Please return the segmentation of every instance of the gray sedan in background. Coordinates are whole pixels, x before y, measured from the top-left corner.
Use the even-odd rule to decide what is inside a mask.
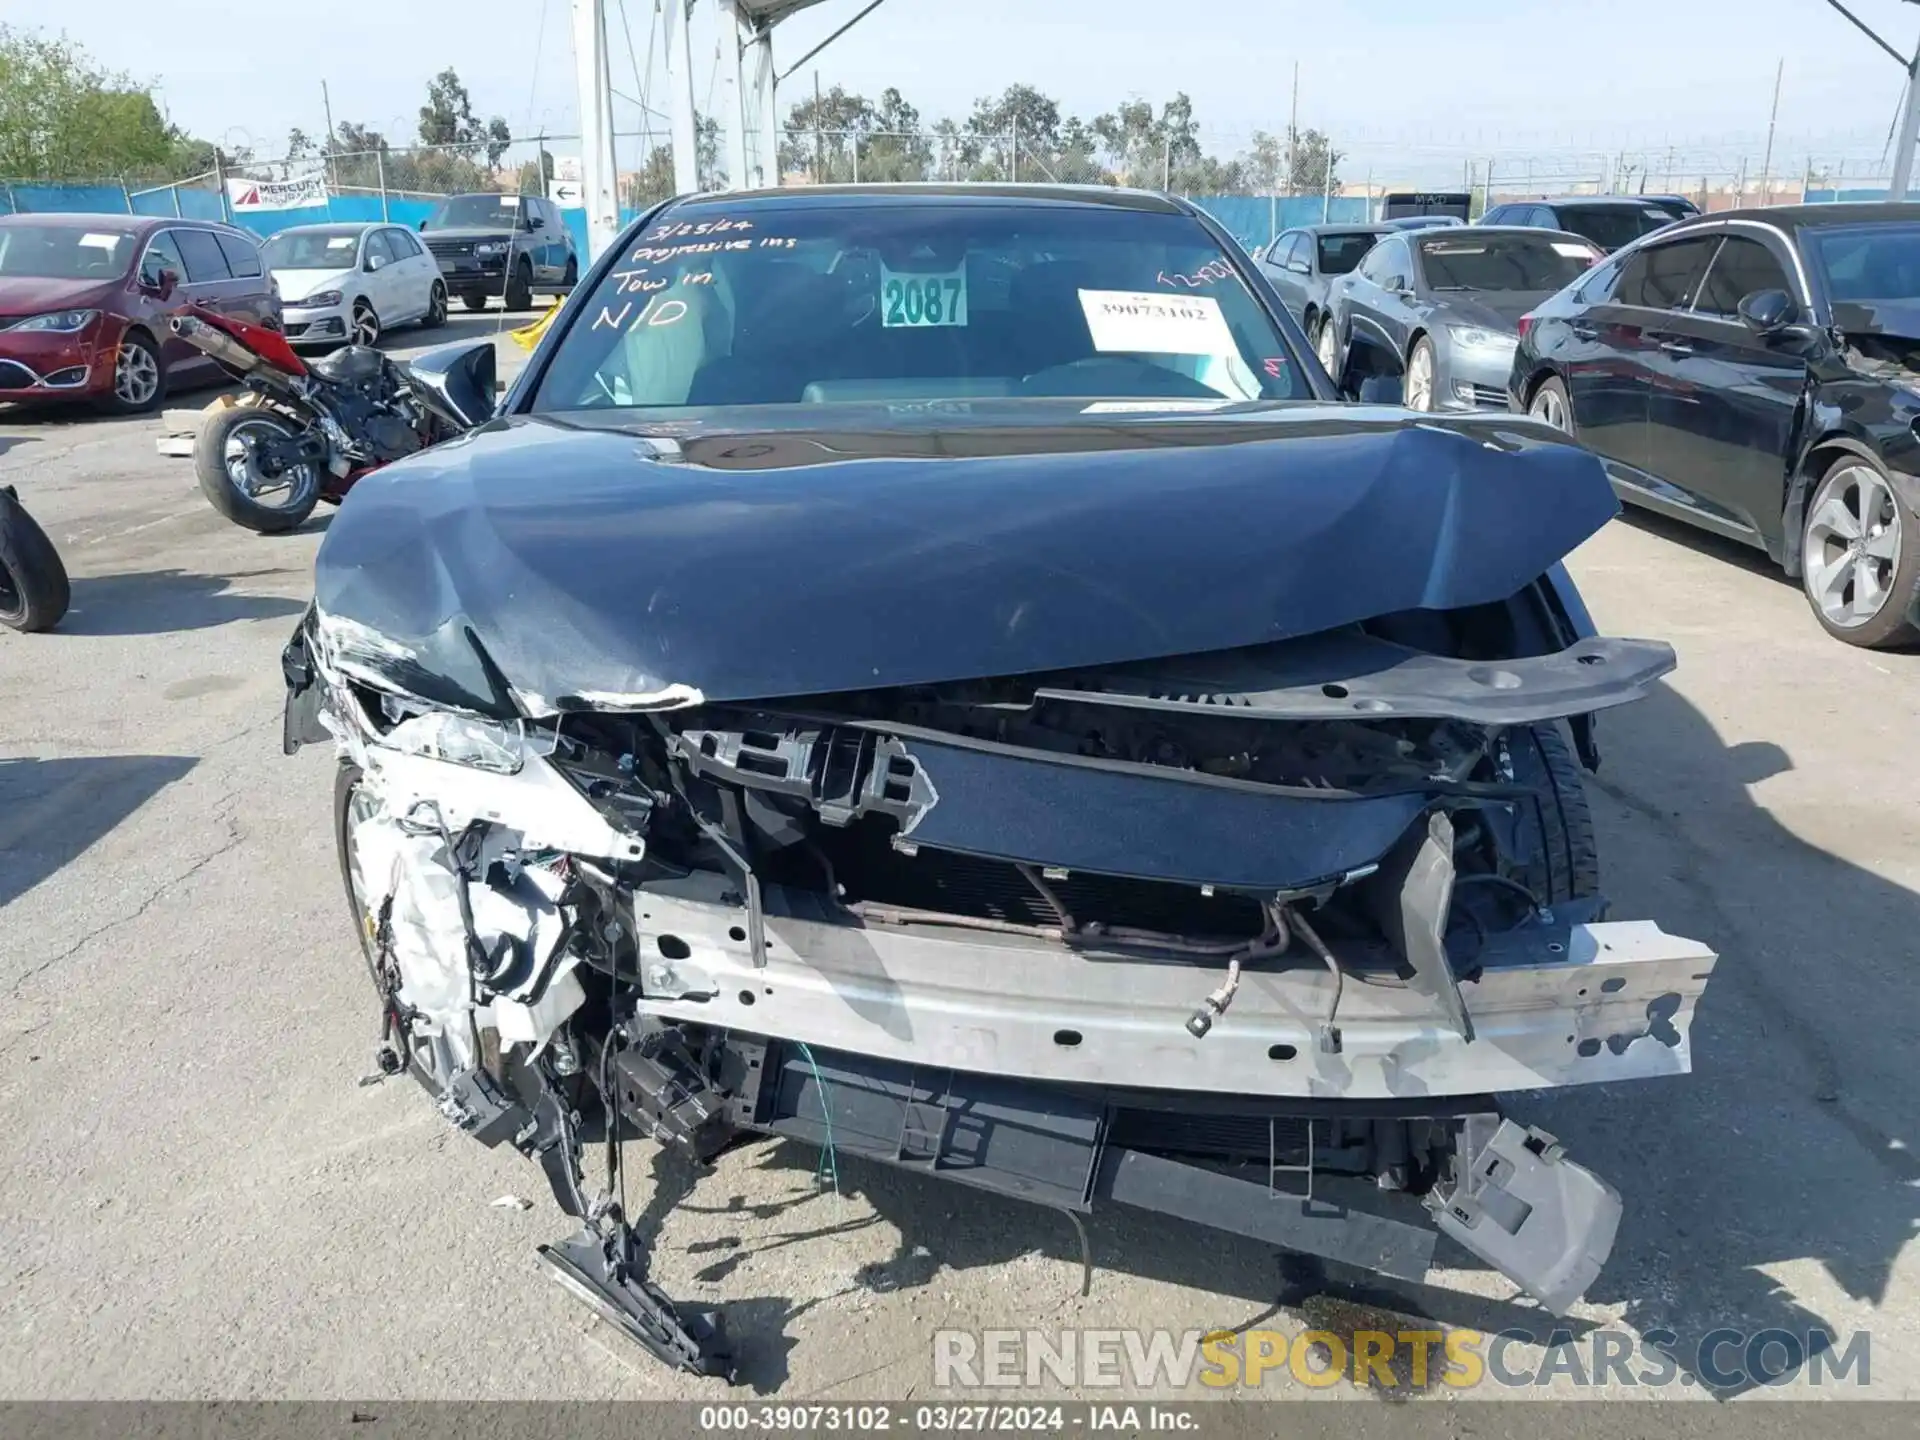
[[[1381,235],[1392,233],[1386,226],[1375,224],[1343,224],[1322,223],[1282,232],[1258,257],[1263,272],[1316,348],[1320,347],[1320,337],[1329,287],[1340,277],[1353,272]]]
[[[1570,283],[1603,257],[1598,246],[1576,234],[1473,226],[1390,234],[1373,247],[1356,270],[1333,284],[1318,352],[1335,380],[1353,391],[1368,377],[1401,375],[1403,403],[1416,410],[1507,409],[1507,383],[1522,315]]]

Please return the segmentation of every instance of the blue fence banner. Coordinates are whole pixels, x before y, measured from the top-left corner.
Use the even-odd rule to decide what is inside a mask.
[[[438,200],[426,197],[370,194],[332,195],[324,204],[291,209],[228,211],[220,191],[191,184],[134,189],[108,184],[20,183],[0,184],[0,213],[60,212],[133,214],[229,222],[264,237],[293,226],[320,223],[368,223],[385,221],[415,229],[430,215]],[[1366,197],[1309,195],[1286,197],[1224,195],[1189,197],[1250,251],[1259,250],[1285,229],[1324,222],[1365,223],[1370,217],[1371,203]],[[585,209],[562,207],[561,214],[583,256],[588,249]],[[1883,198],[1884,192],[1846,191],[1839,198]],[[622,223],[630,222],[640,211],[623,207]],[[1831,199],[1832,192],[1811,192],[1810,198]]]

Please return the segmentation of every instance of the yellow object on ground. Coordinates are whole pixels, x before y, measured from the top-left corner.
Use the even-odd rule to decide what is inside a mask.
[[[530,351],[537,345],[559,311],[560,305],[556,303],[548,308],[538,320],[529,325],[515,329],[509,332],[514,342],[524,350]]]

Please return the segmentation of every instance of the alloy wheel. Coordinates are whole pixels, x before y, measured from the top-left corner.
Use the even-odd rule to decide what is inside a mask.
[[[1433,357],[1430,347],[1417,343],[1410,355],[1407,368],[1404,400],[1407,408],[1425,412],[1433,409]]]
[[[1900,556],[1902,516],[1887,479],[1869,465],[1850,465],[1829,477],[1816,497],[1805,530],[1804,572],[1806,593],[1831,626],[1852,630],[1874,619],[1888,602]]]
[[[1567,408],[1559,391],[1551,386],[1544,386],[1534,397],[1529,407],[1529,413],[1532,417],[1543,420],[1557,430],[1567,433],[1570,429]]]
[[[363,301],[356,303],[353,310],[351,343],[362,346],[374,346],[380,337],[380,328],[377,316],[370,305]]]
[[[1317,353],[1322,366],[1337,382],[1339,377],[1334,371],[1338,358],[1338,339],[1333,322],[1329,319],[1323,318],[1319,326],[1317,340]]]
[[[157,359],[151,350],[145,345],[130,341],[122,343],[116,355],[113,389],[116,399],[127,408],[141,408],[152,402],[159,386],[160,377]]]
[[[231,484],[251,501],[272,508],[292,509],[302,502],[318,481],[311,463],[289,467],[274,475],[268,476],[261,470],[256,449],[263,441],[285,437],[290,432],[282,422],[261,418],[239,421],[227,434],[222,455],[223,464]],[[278,504],[265,498],[276,494],[284,496]]]

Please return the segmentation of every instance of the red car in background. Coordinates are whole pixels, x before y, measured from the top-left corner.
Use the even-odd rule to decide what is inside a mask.
[[[180,218],[152,218],[120,214],[31,214],[0,216],[0,401],[85,400],[116,414],[158,409],[170,389],[227,378],[209,358],[172,334],[168,321],[192,302],[248,322],[279,328],[280,304],[254,238],[232,227]]]

